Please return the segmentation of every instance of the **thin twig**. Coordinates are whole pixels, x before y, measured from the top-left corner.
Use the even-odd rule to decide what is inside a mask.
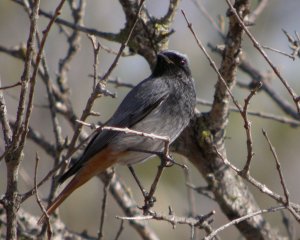
[[[121,235],[121,234],[124,229],[124,220],[121,220],[120,227],[115,238],[115,240],[118,240]]]
[[[21,87],[19,99],[18,108],[16,116],[17,116],[14,126],[13,136],[13,140],[14,142],[12,148],[14,148],[17,146],[22,129],[22,122],[24,115],[26,99],[26,95],[28,90],[28,83],[30,79],[31,64],[33,60],[34,50],[34,38],[36,34],[37,28],[37,20],[39,16],[38,14],[39,10],[39,6],[40,0],[36,1],[33,7],[30,19],[30,31],[26,47],[26,53],[24,63],[24,68],[23,72],[21,76]]]
[[[117,79],[110,79],[109,78],[108,83],[113,84],[114,84],[116,88],[120,87],[133,88],[136,86],[133,84],[121,81],[119,78],[115,78]]]
[[[4,90],[16,87],[16,86],[20,86],[21,84],[21,83],[19,80],[17,83],[10,85],[2,87],[0,87],[0,90]]]
[[[104,231],[103,233],[104,227],[105,217],[107,202],[108,192],[110,185],[110,183],[113,177],[114,172],[112,172],[106,180],[106,182],[104,182],[103,193],[103,197],[101,211],[100,225],[99,229],[98,238],[100,240],[104,238]]]
[[[252,78],[252,82],[263,82],[262,90],[264,90],[272,99],[285,113],[289,115],[295,119],[300,120],[300,117],[297,111],[297,110],[294,109],[294,105],[284,99],[279,93],[274,90],[271,84],[269,81],[270,77],[270,73],[264,74],[259,71],[248,61],[242,58],[242,60],[238,66],[241,70],[247,74]],[[213,51],[219,53],[217,54],[223,55],[223,51],[221,50],[217,47],[215,47],[210,44],[208,44],[209,48]]]
[[[209,186],[205,186],[201,187],[203,186],[197,187],[195,186],[190,183],[186,183],[187,187],[188,187],[194,191],[195,191],[200,194],[206,197],[211,200],[216,201],[216,200],[213,195],[212,193],[211,195],[211,187]]]
[[[203,229],[203,223],[206,224],[211,221],[210,219],[215,213],[215,211],[211,211],[211,212],[205,215],[197,217],[181,217],[173,215],[174,214],[168,215],[164,215],[151,210],[149,210],[148,213],[150,215],[144,216],[145,215],[130,217],[116,216],[116,218],[124,220],[138,220],[136,221],[151,220],[151,219],[169,222],[173,227],[177,225],[175,224],[180,224],[198,227]]]
[[[150,133],[147,133],[127,128],[123,128],[108,126],[99,126],[81,121],[82,120],[78,120],[76,121],[82,125],[87,126],[93,128],[98,132],[106,130],[111,131],[122,132],[128,134],[133,134],[139,136],[145,137],[146,138],[155,139],[163,141],[165,145],[164,152],[167,152],[168,154],[168,145],[170,144],[170,140],[168,136],[162,136]]]
[[[208,21],[218,33],[223,39],[225,37],[223,32],[222,29],[208,12],[206,8],[204,6],[201,0],[200,2],[197,0],[192,0],[192,1],[194,4],[201,12]]]
[[[51,19],[43,32],[43,36],[41,40],[39,50],[36,57],[35,64],[36,64],[33,70],[33,72],[30,81],[30,86],[28,100],[27,106],[24,123],[24,128],[25,130],[22,135],[21,140],[21,144],[24,143],[27,135],[27,131],[26,131],[29,125],[29,123],[32,111],[34,94],[36,79],[39,67],[39,63],[40,63],[43,57],[42,56],[46,41],[51,28],[52,27],[54,23],[56,18],[60,15],[61,10],[66,0],[61,0],[57,7],[56,7],[53,18]]]
[[[268,136],[266,131],[263,128],[262,132],[268,143],[273,156],[276,162],[276,167],[279,174],[281,185],[282,185],[285,197],[285,204],[287,208],[299,223],[300,223],[300,216],[290,205],[289,193],[284,179],[283,174],[281,170],[281,165],[278,158],[277,154],[274,147],[271,142]]]
[[[131,193],[127,190],[129,189],[117,175],[115,174],[111,181],[110,190],[110,192],[117,202],[123,211],[127,216],[134,216],[138,215],[141,211],[137,208],[137,204],[136,201],[132,198]],[[132,227],[138,232],[142,239],[157,240],[159,239],[155,232],[148,226],[143,223],[138,222],[138,221],[133,220],[129,222]],[[106,181],[107,175],[107,170],[105,173],[97,176],[100,177],[102,181]]]
[[[278,171],[281,183],[281,184],[283,188],[286,200],[286,205],[289,206],[290,199],[289,198],[289,193],[284,179],[283,174],[281,170],[281,165],[275,149],[270,140],[267,133],[263,128],[262,131],[262,132],[267,141],[271,151],[276,163],[277,171]]]
[[[47,64],[45,56],[45,55],[42,51],[41,56],[41,63],[43,70],[44,74],[44,81],[46,88],[49,104],[48,110],[49,109],[50,111],[52,124],[53,126],[53,130],[55,138],[56,152],[55,161],[57,161],[58,163],[61,154],[63,142],[62,131],[57,115],[56,102],[55,94],[53,90],[53,84],[51,81]],[[38,47],[41,47],[41,42],[40,37],[38,31],[36,35]]]
[[[263,84],[259,82],[256,87],[257,88],[252,89],[250,93],[246,99],[245,98],[245,102],[242,113],[241,114],[244,122],[244,126],[246,133],[247,138],[246,142],[247,150],[247,158],[246,163],[243,169],[241,174],[249,174],[251,160],[252,160],[254,154],[253,149],[253,144],[251,128],[251,124],[249,120],[248,119],[248,115],[247,113],[249,104],[251,99],[257,92],[262,85]]]
[[[163,155],[161,158],[161,163],[158,167],[157,172],[154,179],[152,184],[151,185],[149,193],[148,193],[144,199],[144,206],[142,207],[144,214],[144,215],[148,215],[149,210],[152,208],[156,199],[154,196],[158,183],[161,177],[164,170],[167,165],[167,160],[166,160]]]
[[[69,69],[69,65],[72,60],[76,54],[79,50],[80,46],[81,35],[78,29],[73,29],[72,33],[68,35],[66,33],[66,36],[68,44],[68,49],[66,54],[65,57],[59,60],[58,69],[58,74],[56,80],[60,90],[64,94],[69,92],[69,86],[67,85],[68,79],[67,72],[68,74]],[[68,1],[72,15],[74,25],[83,25],[83,20],[85,12],[86,1],[85,0],[81,0],[79,1]],[[70,102],[70,98],[65,101]],[[64,33],[64,29],[59,25],[61,28]],[[66,104],[71,108],[70,104]]]
[[[98,70],[97,72],[98,61],[98,57],[100,49],[100,45],[101,46],[99,42],[96,42],[96,40],[95,36],[91,35],[88,35],[88,37],[90,40],[92,44],[93,48],[94,59],[93,68],[93,89],[94,91],[96,87],[97,77],[98,73],[97,75]]]
[[[90,28],[83,26],[82,25],[70,22],[61,18],[56,18],[55,21],[55,23],[65,26],[74,30],[94,35],[98,37],[104,38],[104,39],[112,41],[116,41],[121,42],[121,34],[119,34],[104,32],[98,30],[94,28]],[[54,15],[50,13],[45,12],[47,11],[40,10],[39,13],[40,15],[46,17],[44,18],[52,19]],[[24,6],[24,1],[20,0],[12,0],[16,3],[22,6]]]
[[[193,190],[188,184],[190,184],[192,180],[191,181],[190,171],[187,169],[183,169],[187,191],[188,210],[188,216],[191,217],[195,217],[196,215],[196,206],[195,193]],[[199,238],[197,236],[197,230],[196,232],[194,226],[191,226],[191,240]]]
[[[63,158],[61,162],[57,165],[52,168],[47,174],[37,185],[38,189],[40,187],[52,177],[62,166],[63,165],[66,158]],[[70,152],[70,157],[84,145],[90,138],[93,134],[91,134],[85,139],[75,148]],[[35,193],[34,187],[33,189],[29,190],[29,191],[22,195],[22,202],[24,201]]]
[[[37,186],[37,172],[39,160],[39,157],[37,153],[36,154],[36,160],[34,176],[34,185],[36,200],[40,208],[45,215],[46,216],[45,221],[46,219],[47,229],[47,236],[49,240],[50,240],[53,234],[51,226],[50,221],[49,215],[48,215],[46,210],[42,203],[40,198],[39,198]]]
[[[254,212],[241,217],[233,220],[228,223],[223,225],[219,228],[215,230],[210,234],[203,239],[205,240],[209,240],[213,239],[216,235],[217,234],[222,231],[229,227],[237,224],[248,219],[255,217],[255,216],[267,213],[272,213],[281,210],[285,208],[285,206],[275,206],[277,207],[272,207],[268,209],[265,209]]]
[[[188,209],[188,215],[192,217],[195,217],[196,213],[196,202],[193,189],[191,188],[189,184],[191,184],[191,178],[190,171],[187,169],[183,169],[185,179],[185,183],[187,187],[187,191]]]
[[[215,63],[209,55],[199,38],[197,36],[193,29],[192,25],[187,18],[184,11],[182,9],[181,11],[182,13],[188,26],[188,27],[193,35],[198,45],[205,55],[209,62],[212,67],[217,74],[220,80],[221,80],[229,94],[234,104],[240,112],[241,114],[242,112],[242,108],[234,97],[231,90],[230,89],[225,80],[219,71]]]
[[[0,121],[2,126],[2,130],[5,144],[5,148],[6,148],[10,145],[12,138],[12,130],[10,126],[7,114],[7,108],[5,100],[2,91],[0,91]],[[0,87],[1,85],[1,77],[0,79]],[[1,155],[0,161],[2,160],[2,156]],[[8,149],[5,149],[5,153],[6,151]],[[3,155],[4,157],[4,154]]]
[[[242,175],[241,173],[242,171],[232,164],[225,158],[222,155],[217,149],[218,148],[214,147],[215,151],[222,161],[228,166],[232,169],[238,174],[254,186],[260,191],[265,194],[266,194],[276,201],[281,203],[285,205],[287,200],[280,195],[276,193],[269,189],[266,185],[261,183],[255,179],[250,175]],[[300,212],[300,205],[292,202],[290,202],[290,207],[285,206],[295,217],[298,222],[299,220],[297,213],[299,210]]]
[[[274,48],[267,46],[262,46],[262,48],[275,52],[281,54],[290,58],[293,60],[295,60],[295,56],[292,55],[284,52],[280,50],[278,50]]]
[[[262,112],[248,110],[248,115],[250,115],[274,121],[285,124],[287,124],[293,127],[297,127],[300,126],[300,121],[292,119],[287,117],[274,115],[274,114]],[[212,106],[213,103],[210,101],[202,99],[197,98],[197,104],[200,104],[206,106]],[[230,106],[229,109],[229,111],[237,113],[241,113],[239,111],[236,107]]]
[[[130,165],[128,167],[137,184],[138,184],[138,186],[140,189],[142,193],[144,198],[146,198],[147,194],[148,194],[144,187],[143,187],[141,182],[137,176],[135,172],[133,167]]]

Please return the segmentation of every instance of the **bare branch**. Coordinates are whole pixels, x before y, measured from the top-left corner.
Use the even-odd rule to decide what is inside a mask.
[[[274,115],[274,114],[262,112],[248,110],[248,115],[250,115],[274,121],[281,123],[290,125],[292,127],[297,127],[300,125],[300,121],[292,119],[287,117]],[[202,99],[197,98],[197,104],[203,105],[206,106],[212,106],[213,103],[209,101]],[[240,113],[238,109],[236,107],[230,106],[229,109],[229,111],[237,113]],[[264,86],[263,84],[262,88]]]
[[[225,224],[219,228],[215,230],[203,239],[206,240],[210,240],[214,238],[218,233],[233,225],[235,225],[239,223],[255,216],[267,213],[272,213],[278,211],[279,211],[285,208],[284,206],[276,206],[278,207],[274,207],[267,209],[260,210],[256,212],[252,213],[246,215],[231,221],[229,223]]]
[[[26,102],[26,96],[28,89],[28,83],[30,79],[31,63],[33,59],[34,50],[34,37],[36,33],[37,25],[38,14],[40,2],[39,0],[35,0],[33,4],[33,8],[32,13],[30,17],[30,27],[29,34],[27,42],[27,48],[25,60],[24,65],[24,69],[21,78],[21,86],[20,95],[17,112],[17,117],[14,129],[11,143],[7,147],[6,152],[7,182],[6,190],[5,195],[5,202],[4,206],[6,210],[7,223],[6,232],[6,239],[17,239],[17,211],[20,206],[20,199],[18,195],[18,170],[20,162],[20,158],[24,147],[24,143],[20,137],[22,133],[26,132],[26,126],[22,126],[22,120],[23,120]],[[8,124],[7,119],[5,124]]]
[[[182,217],[176,216],[171,213],[170,215],[164,215],[151,210],[149,210],[148,213],[150,215],[144,216],[139,216],[129,217],[115,216],[119,219],[126,220],[135,220],[137,221],[154,219],[156,220],[169,222],[173,227],[174,228],[177,224],[181,224],[188,225],[192,227],[197,227],[210,231],[212,231],[210,227],[208,227],[210,222],[211,222],[210,218],[215,214],[215,210],[205,215],[193,218],[191,217]]]
[[[245,25],[243,21],[238,14],[236,10],[233,6],[229,0],[226,0],[226,1],[232,12],[236,17],[241,26],[248,36],[253,43],[255,47],[261,54],[270,66],[274,72],[288,91],[291,96],[292,97],[297,109],[299,115],[300,112],[299,99],[299,97],[289,85],[287,81],[283,78],[279,71],[274,65],[269,58],[261,46],[248,29]]]
[[[286,200],[283,197],[269,189],[267,186],[261,183],[249,175],[242,175],[241,173],[242,171],[232,164],[226,159],[222,157],[222,155],[218,152],[216,148],[215,149],[215,150],[218,155],[223,161],[225,164],[231,168],[236,172],[242,177],[254,186],[263,193],[266,194],[275,200],[285,205],[286,204]],[[300,205],[295,203],[290,202],[290,205],[295,212],[300,211]]]

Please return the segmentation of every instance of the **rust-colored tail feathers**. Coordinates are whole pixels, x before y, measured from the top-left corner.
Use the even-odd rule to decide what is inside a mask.
[[[89,180],[94,176],[104,171],[115,163],[116,163],[118,156],[111,151],[107,148],[101,151],[86,161],[86,162],[71,181],[68,184],[49,206],[46,211],[48,215],[52,214],[69,195],[78,188]],[[46,218],[46,214],[44,213],[39,220],[37,224],[42,224]]]

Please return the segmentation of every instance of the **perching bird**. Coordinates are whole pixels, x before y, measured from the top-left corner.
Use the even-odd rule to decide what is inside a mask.
[[[152,74],[146,79],[141,82],[129,92],[111,118],[105,125],[123,128],[128,128],[146,133],[151,133],[163,136],[168,136],[171,143],[175,140],[188,124],[193,115],[196,102],[196,95],[193,81],[187,58],[186,56],[175,51],[168,50],[160,52],[157,56],[157,62]],[[116,163],[125,164],[129,165],[143,161],[154,155],[154,153],[162,152],[164,148],[164,143],[160,140],[147,138],[140,136],[113,131],[105,130],[96,134],[91,140],[80,159],[59,179],[60,184],[75,174],[73,178],[49,206],[47,210],[47,214],[53,213],[58,206],[75,190],[88,181],[94,176],[104,171]],[[45,220],[45,213],[38,222],[41,223]]]

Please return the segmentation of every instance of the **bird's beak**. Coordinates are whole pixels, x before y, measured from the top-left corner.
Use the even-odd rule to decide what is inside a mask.
[[[163,58],[164,58],[167,63],[169,64],[173,64],[173,61],[168,58],[167,56],[162,53],[159,53],[158,55]]]

